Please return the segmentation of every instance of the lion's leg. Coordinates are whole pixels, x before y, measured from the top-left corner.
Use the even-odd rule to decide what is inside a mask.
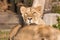
[[[13,40],[11,39],[16,35],[18,31],[21,27],[21,25],[18,25],[14,27],[11,31],[9,35],[9,40]]]

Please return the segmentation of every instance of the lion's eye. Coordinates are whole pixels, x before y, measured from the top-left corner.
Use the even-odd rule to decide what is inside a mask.
[[[36,12],[34,12],[33,15],[36,15]]]

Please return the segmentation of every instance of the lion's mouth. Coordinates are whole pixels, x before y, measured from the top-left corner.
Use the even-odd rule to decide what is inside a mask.
[[[32,21],[34,20],[28,20],[27,19],[26,24],[31,25],[38,25]]]
[[[31,19],[30,21],[29,19],[29,23],[32,23]]]
[[[30,23],[30,25],[38,25],[35,23]]]
[[[37,24],[31,21],[33,20],[29,20],[29,24],[31,25],[35,25]]]

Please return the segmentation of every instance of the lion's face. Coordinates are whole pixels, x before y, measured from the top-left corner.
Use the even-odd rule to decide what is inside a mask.
[[[25,23],[29,24],[33,23],[37,23],[38,20],[42,14],[40,14],[41,7],[40,6],[35,8],[31,7],[26,7],[28,8],[24,7],[21,7],[21,11],[23,18],[25,22]]]

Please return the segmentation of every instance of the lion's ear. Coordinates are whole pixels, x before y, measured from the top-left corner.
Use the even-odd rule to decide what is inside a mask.
[[[40,10],[41,12],[42,7],[41,9],[41,6],[38,6],[34,8],[39,12]]]
[[[41,17],[43,13],[41,13],[42,9],[42,7],[40,6],[38,6],[33,9],[37,10],[35,11],[38,12],[38,13]]]
[[[26,7],[22,6],[21,5],[20,11],[22,14],[26,13]]]

